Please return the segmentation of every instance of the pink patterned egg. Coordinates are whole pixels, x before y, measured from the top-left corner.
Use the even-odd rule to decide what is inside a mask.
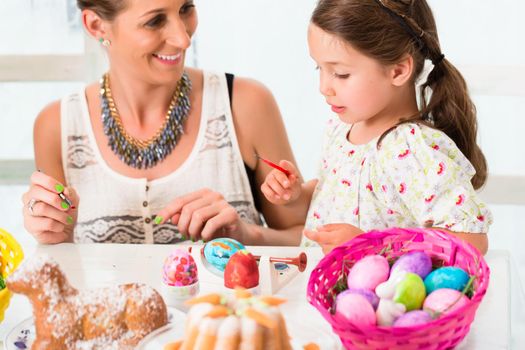
[[[335,314],[340,316],[357,326],[369,326],[376,325],[376,315],[374,309],[367,299],[361,295],[353,293],[340,293],[336,299],[336,309]]]
[[[388,279],[390,267],[386,258],[380,255],[369,255],[356,262],[352,268],[351,268],[347,278],[347,282],[348,288],[375,290],[376,286]]]
[[[445,314],[449,313],[469,303],[471,300],[459,291],[453,289],[445,288],[435,290],[435,291],[428,295],[423,304],[423,309],[432,312],[440,313]]]
[[[197,267],[193,258],[187,250],[175,249],[164,261],[162,277],[164,283],[171,286],[186,286],[194,284],[198,281],[198,276]]]

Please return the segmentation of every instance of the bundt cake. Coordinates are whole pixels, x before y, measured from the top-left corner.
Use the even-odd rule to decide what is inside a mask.
[[[245,291],[237,291],[236,297],[226,297],[219,294],[211,294],[195,298],[189,301],[192,306],[187,316],[185,332],[183,340],[165,345],[165,350],[177,349],[182,350],[212,350],[216,349],[225,350],[291,350],[292,347],[284,319],[278,307],[285,300],[274,297],[254,296]]]

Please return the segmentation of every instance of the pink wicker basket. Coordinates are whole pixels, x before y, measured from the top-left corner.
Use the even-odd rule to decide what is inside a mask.
[[[328,321],[347,349],[367,349],[382,350],[401,349],[405,350],[416,349],[449,349],[457,345],[468,333],[476,311],[487,289],[490,271],[485,261],[478,251],[469,244],[442,231],[431,229],[404,229],[395,228],[382,231],[373,231],[363,234],[336,248],[322,259],[314,269],[309,280],[307,292],[308,301],[321,312],[324,318]],[[359,327],[330,313],[333,302],[331,290],[341,275],[343,268],[347,271],[355,262],[368,255],[381,254],[394,259],[412,250],[421,250],[430,255],[434,263],[438,262],[446,266],[456,266],[462,268],[475,278],[473,285],[473,294],[470,303],[427,324],[409,327]]]

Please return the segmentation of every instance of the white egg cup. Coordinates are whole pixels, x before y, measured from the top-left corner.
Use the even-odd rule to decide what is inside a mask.
[[[199,292],[199,280],[193,284],[186,286],[175,286],[169,285],[163,282],[161,288],[161,293],[167,306],[173,307],[178,309],[184,312],[188,312],[189,306],[185,304],[186,301],[196,296]]]

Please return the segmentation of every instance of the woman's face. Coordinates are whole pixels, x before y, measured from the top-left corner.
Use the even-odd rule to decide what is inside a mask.
[[[111,42],[108,52],[111,67],[123,71],[147,82],[155,84],[171,83],[175,80],[179,80],[183,72],[186,49],[190,46],[191,38],[195,31],[198,23],[194,2],[190,0],[127,0],[127,7],[110,23],[107,37]]]

